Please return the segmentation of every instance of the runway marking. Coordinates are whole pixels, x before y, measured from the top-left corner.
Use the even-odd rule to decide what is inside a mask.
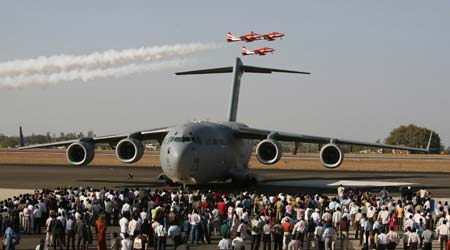
[[[15,196],[19,196],[20,194],[33,193],[34,193],[34,190],[32,189],[14,189],[0,188],[0,200],[3,200],[14,197]]]
[[[268,185],[277,186],[310,187],[336,187],[342,184],[343,186],[364,187],[380,187],[403,186],[416,185],[416,183],[400,182],[394,182],[372,181],[364,181],[342,180],[329,180],[318,179],[314,180],[296,180],[274,181],[269,181],[264,184]]]
[[[342,184],[342,185],[347,186],[403,186],[414,185],[417,183],[397,182],[393,182],[373,181],[358,181],[344,180],[340,180],[342,181],[337,181],[334,183],[329,184],[328,186],[338,186]]]

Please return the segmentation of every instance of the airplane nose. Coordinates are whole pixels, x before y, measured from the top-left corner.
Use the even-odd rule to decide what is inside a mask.
[[[178,144],[171,147],[171,153],[170,151],[171,157],[172,167],[174,174],[174,176],[176,176],[180,179],[187,179],[191,177],[190,174],[190,166],[192,163],[192,155],[190,146],[182,143]]]

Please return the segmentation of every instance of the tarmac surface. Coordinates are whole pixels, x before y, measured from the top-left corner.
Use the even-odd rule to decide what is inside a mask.
[[[292,170],[254,169],[255,173],[260,174],[265,178],[265,182],[253,187],[245,187],[246,190],[252,190],[262,193],[276,194],[281,192],[290,193],[314,193],[335,194],[339,184],[357,189],[364,190],[378,191],[384,187],[396,197],[399,192],[399,187],[409,185],[419,188],[423,186],[427,188],[434,197],[450,198],[450,173],[430,172],[381,172],[330,170]],[[0,165],[0,188],[7,189],[26,189],[31,190],[37,188],[54,188],[60,186],[73,186],[118,188],[132,187],[139,188],[149,187],[153,189],[158,188],[174,188],[166,186],[164,182],[157,179],[162,170],[158,167],[131,167],[111,166],[79,167],[64,165],[59,166],[31,165]],[[213,183],[211,184],[192,187],[192,189],[228,191],[239,191],[244,188],[228,183]],[[133,178],[128,177],[129,173],[133,173]]]
[[[231,191],[251,190],[259,193],[276,194],[281,192],[288,193],[319,193],[331,195],[336,195],[336,189],[339,184],[357,189],[378,192],[383,186],[394,196],[398,196],[399,187],[410,185],[418,188],[424,186],[432,193],[433,197],[450,198],[450,173],[430,172],[384,172],[329,170],[319,170],[315,171],[305,170],[255,169],[254,172],[263,176],[267,181],[254,187],[237,187],[229,183],[213,183],[208,185],[192,187],[192,189]],[[0,165],[0,199],[23,193],[38,188],[52,188],[63,186],[104,187],[118,189],[127,187],[142,188],[150,187],[151,189],[162,188],[175,188],[166,186],[163,182],[157,179],[162,170],[158,167],[131,167],[113,166],[77,167],[65,165]],[[15,249],[34,249],[43,235],[23,235],[20,244]],[[213,237],[212,245],[190,246],[191,250],[212,250],[217,248],[218,237]],[[350,240],[348,249],[361,249],[357,240]],[[108,228],[107,239],[108,244],[111,237],[111,232],[119,231],[117,227]],[[433,244],[434,249],[438,248],[437,240]],[[184,244],[179,250],[188,249]],[[94,243],[88,249],[96,249]],[[133,178],[129,178],[129,173],[133,173]],[[397,249],[402,248],[398,245]]]

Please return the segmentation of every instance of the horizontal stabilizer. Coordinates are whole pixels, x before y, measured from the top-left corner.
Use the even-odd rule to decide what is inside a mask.
[[[271,74],[272,72],[289,73],[306,74],[310,74],[310,72],[305,72],[289,70],[278,69],[268,68],[259,67],[249,66],[244,65],[243,67],[243,71],[245,72],[252,73],[264,73]]]
[[[246,73],[261,73],[270,74],[273,72],[287,73],[306,74],[310,74],[310,72],[305,72],[289,70],[278,69],[259,67],[243,65],[239,65],[239,72]],[[183,75],[202,74],[206,74],[227,73],[232,73],[233,71],[233,67],[224,67],[220,68],[215,68],[198,70],[181,72],[174,73],[177,75]]]
[[[177,75],[183,75],[200,74],[207,74],[224,73],[230,73],[233,71],[233,67],[224,67],[220,68],[215,68],[199,70],[190,71],[180,72],[174,73]]]

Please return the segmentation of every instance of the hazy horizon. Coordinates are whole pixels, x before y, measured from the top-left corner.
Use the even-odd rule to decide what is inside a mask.
[[[120,78],[90,80],[86,82],[76,80],[46,87],[32,86],[10,90],[0,89],[0,134],[17,135],[20,125],[26,134],[94,131],[98,135],[129,132],[179,124],[191,120],[225,121],[228,113],[231,74],[175,76],[173,72],[214,67],[231,66],[244,45],[251,49],[270,46],[276,50],[273,55],[241,57],[245,64],[264,67],[309,71],[312,75],[270,74],[245,74],[242,80],[237,120],[252,127],[373,142],[386,138],[391,130],[401,125],[413,124],[435,130],[446,147],[450,145],[449,117],[443,111],[450,103],[450,77],[446,72],[450,65],[449,1],[387,1],[367,2],[351,1],[326,3],[303,1],[277,3],[269,1],[237,1],[215,2],[203,1],[170,3],[141,1],[137,2],[83,1],[71,2],[2,2],[0,30],[0,62],[64,54],[82,55],[113,49],[117,50],[197,42],[223,44],[223,48],[208,50],[181,57],[194,62],[153,72],[133,74]],[[262,41],[226,44],[225,35],[229,31],[237,35],[254,31],[258,33],[281,32],[286,34],[285,39],[272,42]]]

